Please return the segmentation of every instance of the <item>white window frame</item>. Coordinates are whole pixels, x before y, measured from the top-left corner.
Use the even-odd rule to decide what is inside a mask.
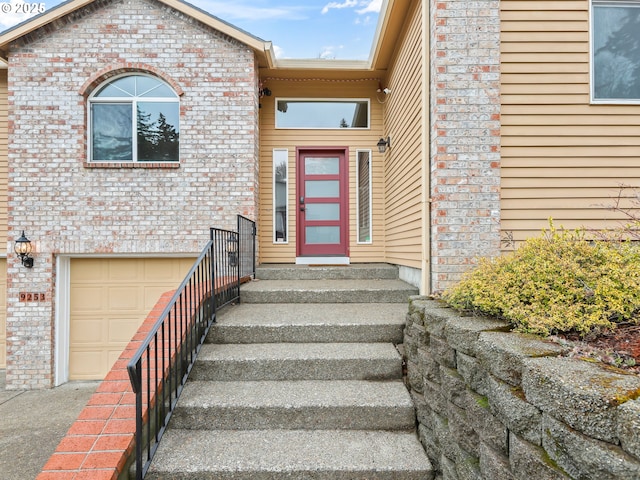
[[[357,244],[373,244],[373,215],[372,192],[372,149],[357,149],[355,158],[356,162],[356,236]],[[368,199],[369,217],[369,230],[368,241],[360,241],[360,181],[360,164],[359,157],[361,153],[368,153],[369,159],[368,165],[369,191]]]
[[[595,98],[595,65],[594,56],[595,52],[594,45],[594,36],[595,30],[594,11],[596,6],[617,6],[622,7],[630,5],[637,5],[640,9],[640,1],[636,0],[590,0],[589,11],[589,75],[590,83],[589,87],[590,93],[590,103],[596,105],[610,105],[614,104],[623,105],[636,105],[640,104],[640,98],[634,99],[599,99]]]
[[[274,244],[281,245],[288,244],[291,233],[289,226],[289,208],[288,204],[289,192],[289,180],[288,149],[284,148],[273,148],[272,163],[273,168],[272,179],[272,205],[273,209],[272,222],[272,240]],[[285,179],[285,216],[284,223],[286,234],[286,238],[283,240],[278,240],[276,235],[277,215],[276,194],[277,190],[276,177],[276,165],[282,163],[283,161],[287,168],[287,173]]]
[[[177,103],[180,112],[180,97],[171,86],[159,78],[142,72],[129,72],[116,76],[110,77],[98,86],[89,97],[87,103],[87,158],[90,163],[162,163],[165,161],[159,160],[137,160],[137,135],[132,133],[132,160],[93,160],[93,136],[92,113],[91,109],[93,104],[131,104],[133,113],[132,118],[132,132],[136,132],[137,124],[137,98],[143,98],[142,102],[171,103]],[[138,97],[140,96],[106,97],[102,98],[96,95],[107,85],[121,78],[130,76],[146,76],[163,83],[174,93],[175,98],[160,97]],[[172,163],[180,163],[180,142],[178,148],[178,159],[169,161]]]
[[[274,124],[276,130],[332,130],[343,131],[366,130],[370,130],[371,126],[371,104],[369,98],[309,98],[287,97],[276,97],[274,104]],[[296,102],[330,103],[335,102],[343,103],[352,102],[362,102],[367,104],[367,127],[351,127],[347,128],[333,127],[284,127],[278,126],[278,119],[277,115],[278,109],[278,103],[281,101]]]

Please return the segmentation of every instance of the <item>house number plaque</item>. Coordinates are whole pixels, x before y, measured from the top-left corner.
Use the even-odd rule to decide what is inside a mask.
[[[19,292],[19,302],[42,302],[46,301],[46,294],[41,292]]]

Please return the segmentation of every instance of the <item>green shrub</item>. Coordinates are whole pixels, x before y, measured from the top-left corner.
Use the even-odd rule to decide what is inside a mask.
[[[443,300],[455,308],[504,319],[517,331],[546,335],[574,332],[583,337],[597,334],[601,331],[614,328],[616,323],[625,322],[640,323],[640,248],[634,241],[588,240],[584,231],[557,230],[552,226],[539,237],[526,240],[515,252],[491,259],[481,259],[477,268],[465,275],[461,281],[443,293]]]

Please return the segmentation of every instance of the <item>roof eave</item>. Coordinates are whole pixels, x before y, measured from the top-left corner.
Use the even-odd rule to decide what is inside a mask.
[[[404,27],[405,20],[411,6],[411,0],[384,0],[382,5],[369,59],[370,67],[373,70],[387,70],[391,62],[399,38]]]

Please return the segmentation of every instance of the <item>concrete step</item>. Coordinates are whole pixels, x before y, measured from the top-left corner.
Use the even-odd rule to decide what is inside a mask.
[[[316,381],[213,382],[193,381],[187,383],[171,420],[172,428],[185,429],[229,429],[233,430],[252,429],[343,429],[366,430],[411,430],[415,428],[415,412],[411,397],[401,380],[382,382],[356,381]]]
[[[206,480],[272,480],[281,479],[348,480],[428,480],[433,478],[432,468],[415,433],[400,432],[331,430],[245,430],[241,431],[221,430],[192,430],[170,429],[165,433],[145,480],[193,479]]]
[[[332,279],[398,279],[398,268],[392,265],[379,263],[373,263],[371,264],[354,264],[342,266],[318,266],[283,264],[263,264],[256,268],[256,278],[263,280],[309,280]]]
[[[400,303],[407,305],[409,296],[418,294],[418,289],[400,280],[379,279],[367,280],[343,280],[261,280],[249,282],[241,287],[241,302],[246,303],[262,304],[271,303]]]
[[[261,344],[204,344],[189,377],[194,380],[228,381],[265,380],[347,380],[356,379],[365,380],[398,379],[402,377],[402,361],[398,352],[391,343],[313,343],[309,344],[287,343],[263,343]]]
[[[255,304],[241,303],[224,309],[218,315],[217,322],[211,329],[207,339],[208,343],[306,343],[359,342],[370,343],[379,342],[402,343],[407,305],[398,303],[366,304]]]

